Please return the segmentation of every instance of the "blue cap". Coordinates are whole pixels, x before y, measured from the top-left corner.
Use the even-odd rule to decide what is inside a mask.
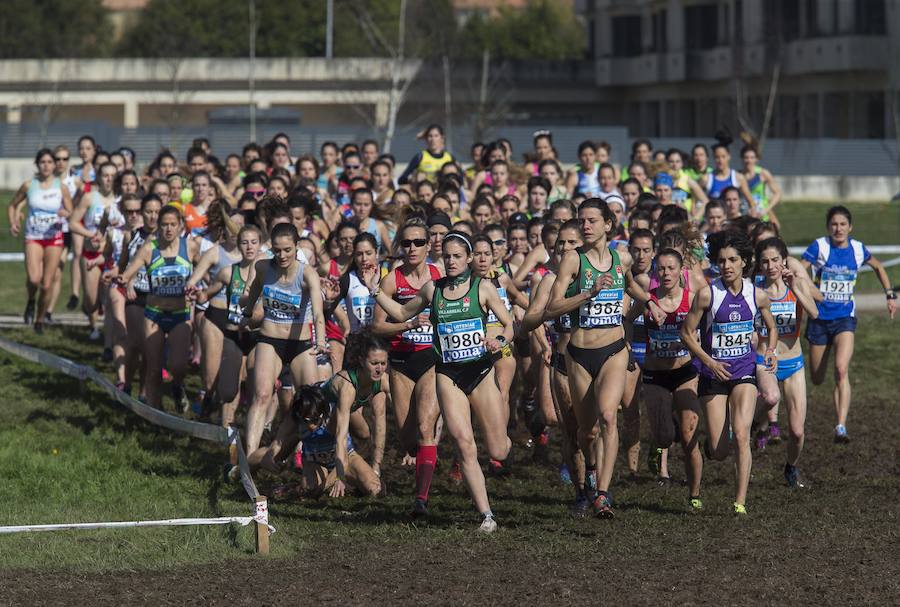
[[[667,172],[661,172],[657,173],[654,179],[654,187],[665,185],[671,188],[674,187],[674,182],[672,176]]]

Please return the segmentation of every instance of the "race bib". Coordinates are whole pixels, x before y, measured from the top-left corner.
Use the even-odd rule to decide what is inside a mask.
[[[375,306],[375,301],[373,297],[369,296],[363,297],[352,297],[351,300],[352,312],[361,325],[367,326],[373,321]]]
[[[501,300],[508,312],[511,308],[509,301],[508,295],[505,288],[501,287],[498,287],[497,290]],[[495,314],[490,310],[488,310],[487,320],[487,324],[499,324],[499,321]]]
[[[752,345],[752,337],[754,329],[752,320],[720,323],[713,323],[712,330],[712,357],[716,359],[733,359],[742,357],[750,353]]]
[[[689,351],[685,348],[678,331],[670,330],[658,330],[650,329],[649,334],[650,349],[655,356],[663,358],[676,358],[688,355]]]
[[[51,234],[60,228],[60,218],[54,214],[39,214],[36,213],[28,215],[26,223],[26,237],[37,238],[43,239],[49,231]]]
[[[770,302],[770,310],[774,318],[777,329],[778,335],[796,335],[797,327],[796,302],[792,301]],[[760,316],[760,335],[767,336],[767,329]]]
[[[603,289],[594,298],[583,303],[579,310],[579,328],[594,328],[621,325],[623,302],[623,289]]]
[[[228,304],[228,321],[233,324],[237,325],[241,322],[243,311],[239,303],[241,293],[232,293]]]
[[[433,331],[431,325],[426,322],[418,327],[406,330],[401,334],[401,338],[408,343],[418,345],[432,345],[433,341]],[[427,316],[431,311],[427,308],[421,312],[419,316]]]
[[[443,363],[462,362],[480,359],[486,352],[484,341],[485,337],[484,326],[482,318],[462,320],[438,324],[438,331]]]
[[[837,272],[823,271],[821,275],[819,287],[826,301],[841,303],[845,303],[850,302],[853,296],[856,279],[856,272]]]
[[[151,289],[155,295],[166,297],[178,297],[184,295],[184,290],[190,274],[190,269],[182,266],[160,266],[150,277],[150,283]]]
[[[301,315],[301,296],[283,292],[268,285],[263,287],[263,304],[272,319],[278,321],[291,321]]]

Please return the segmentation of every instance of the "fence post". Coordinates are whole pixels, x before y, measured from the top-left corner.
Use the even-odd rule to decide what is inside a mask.
[[[263,555],[268,555],[269,551],[268,511],[267,508],[267,497],[259,495],[255,498],[256,506],[256,553]]]

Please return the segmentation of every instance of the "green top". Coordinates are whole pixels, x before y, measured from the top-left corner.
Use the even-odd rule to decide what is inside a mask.
[[[476,361],[488,355],[484,344],[486,315],[480,304],[479,298],[480,278],[472,276],[468,292],[460,299],[447,299],[443,294],[443,289],[447,282],[446,277],[436,281],[434,298],[431,306],[430,317],[434,332],[433,348],[440,362],[447,363],[458,363]]]
[[[231,267],[231,275],[229,283],[226,286],[226,299],[228,306],[228,321],[236,325],[240,324],[242,316],[242,308],[239,301],[244,291],[246,283],[242,276],[241,271],[240,264],[233,264]]]
[[[583,329],[608,328],[622,325],[622,314],[625,279],[624,272],[618,252],[614,249],[609,249],[611,256],[611,265],[606,271],[602,271],[593,266],[584,252],[579,249],[579,269],[577,277],[568,287],[565,293],[566,297],[572,297],[579,293],[591,290],[595,282],[604,274],[609,274],[613,280],[612,285],[600,291],[593,299],[586,301],[576,310],[570,312],[573,325]]]
[[[361,398],[358,392],[359,384],[358,373],[356,369],[345,369],[346,377],[357,391],[357,395],[351,407],[351,413],[364,406],[370,403],[372,397],[381,391],[380,380],[374,382],[370,392],[365,398]],[[322,387],[322,389],[326,397],[333,405],[337,406],[338,402],[338,396],[333,386],[334,379],[338,374],[327,381]]]
[[[701,176],[708,175],[713,172],[712,166],[707,166],[705,172],[706,173],[701,173],[692,167],[687,167],[683,169],[684,174],[685,174],[695,181],[699,182]]]

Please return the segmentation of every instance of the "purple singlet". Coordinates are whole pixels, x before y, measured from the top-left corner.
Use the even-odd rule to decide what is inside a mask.
[[[743,279],[743,286],[740,294],[736,295],[727,290],[720,277],[710,285],[712,299],[710,307],[705,313],[701,324],[702,330],[702,347],[715,361],[729,363],[727,368],[733,380],[755,376],[756,361],[752,341],[754,330],[754,321],[757,311],[755,299],[755,287],[750,279]],[[700,373],[706,377],[715,378],[715,374],[705,366],[701,366]]]

